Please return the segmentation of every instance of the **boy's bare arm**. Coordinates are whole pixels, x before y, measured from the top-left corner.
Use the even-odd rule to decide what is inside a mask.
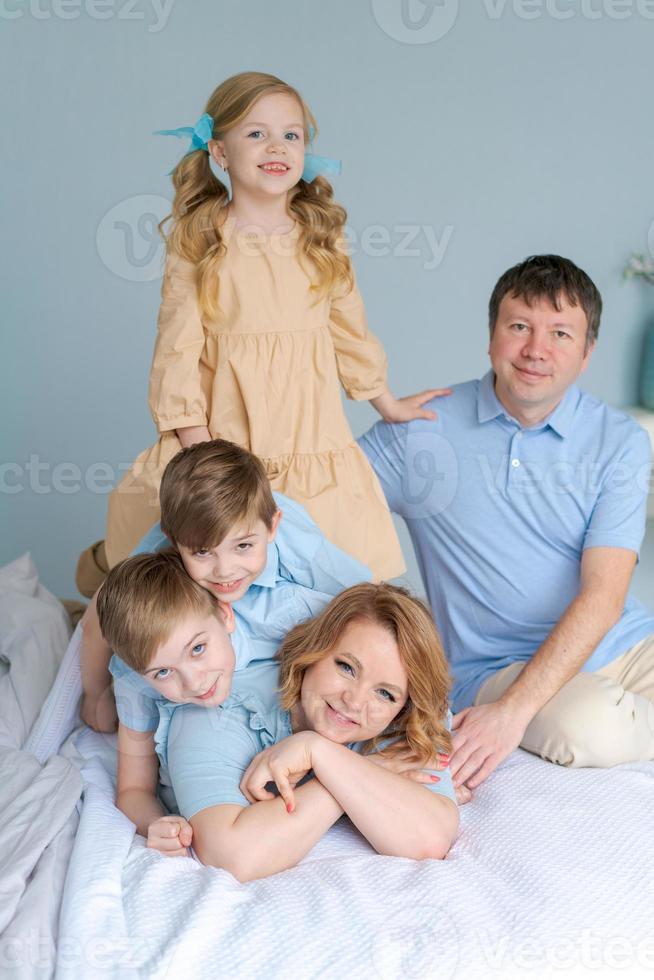
[[[137,832],[147,838],[147,846],[157,850],[167,856],[185,856],[192,841],[193,834],[191,825],[181,816],[167,815],[157,796],[159,765],[155,749],[154,732],[139,732],[120,724],[118,731],[118,758],[116,806],[136,824]]]
[[[156,795],[157,791],[159,766],[154,743],[154,732],[140,732],[119,724],[118,731],[118,754],[116,806],[136,824],[138,833],[147,837],[149,826],[166,813]]]
[[[116,731],[117,717],[111,677],[108,666],[112,653],[100,630],[96,604],[97,591],[81,621],[82,635],[80,654],[83,697],[80,713],[83,721],[95,730],[109,732]]]

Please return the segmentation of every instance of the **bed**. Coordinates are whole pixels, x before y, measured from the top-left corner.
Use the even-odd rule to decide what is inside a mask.
[[[225,872],[204,867],[191,858],[167,858],[147,849],[130,821],[114,807],[115,736],[98,735],[79,723],[79,627],[66,647],[67,635],[45,636],[52,649],[38,652],[34,643],[11,655],[26,678],[40,673],[35,664],[51,666],[39,683],[45,701],[35,713],[35,693],[23,687],[13,700],[27,699],[35,718],[20,745],[8,744],[7,732],[1,735],[0,762],[20,791],[11,804],[3,841],[0,886],[3,929],[0,961],[8,976],[72,978],[180,978],[210,977],[391,978],[650,977],[654,974],[654,762],[626,765],[610,770],[565,770],[518,751],[513,754],[462,809],[461,835],[445,861],[414,861],[377,856],[346,819],[341,820],[294,870],[242,885]],[[24,586],[25,567],[0,569],[0,615],[3,597]],[[21,614],[34,618],[37,602],[53,603],[41,593],[32,568],[33,601]]]

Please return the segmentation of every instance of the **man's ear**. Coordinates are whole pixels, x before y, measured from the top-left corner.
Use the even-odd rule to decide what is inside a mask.
[[[218,600],[218,606],[220,613],[222,619],[228,633],[232,633],[235,628],[235,618],[232,606],[230,603],[224,601]]]
[[[587,368],[589,364],[591,356],[595,348],[596,344],[596,340],[594,338],[586,352],[585,352],[580,373],[583,373]]]
[[[282,517],[282,512],[279,508],[274,515],[268,535],[268,543],[271,543],[274,539],[276,535],[279,524]]]

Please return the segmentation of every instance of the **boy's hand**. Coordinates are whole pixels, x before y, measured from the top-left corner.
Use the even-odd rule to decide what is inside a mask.
[[[118,718],[113,690],[110,685],[100,695],[84,694],[80,708],[80,716],[82,721],[90,727],[99,732],[112,733],[116,731],[118,726]]]
[[[418,419],[432,420],[437,417],[436,413],[430,410],[426,410],[422,406],[433,398],[445,396],[451,394],[451,389],[431,389],[412,395],[397,399],[388,390],[376,398],[371,400],[371,404],[375,407],[385,421],[391,423],[407,422]]]
[[[170,815],[159,818],[148,826],[147,839],[147,847],[158,850],[167,856],[188,856],[187,848],[191,845],[193,833],[191,825],[181,816]]]

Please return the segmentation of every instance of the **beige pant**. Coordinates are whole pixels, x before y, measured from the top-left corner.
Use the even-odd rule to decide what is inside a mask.
[[[521,747],[549,761],[572,767],[607,767],[633,761],[654,759],[654,634],[597,672],[577,674],[537,713],[525,731]],[[517,662],[493,674],[481,687],[475,700],[477,705],[496,701],[518,676],[526,664]]]

